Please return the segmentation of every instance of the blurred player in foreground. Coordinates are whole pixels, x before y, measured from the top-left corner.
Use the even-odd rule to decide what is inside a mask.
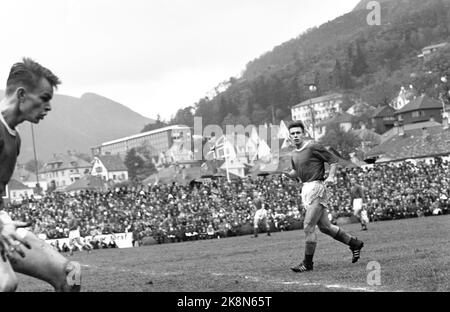
[[[59,78],[46,68],[28,58],[24,58],[22,62],[14,64],[11,69],[7,80],[5,96],[0,102],[0,195],[4,194],[5,188],[12,176],[20,149],[21,139],[16,127],[26,121],[36,124],[46,116],[51,109],[50,100],[52,99],[54,90],[60,82]],[[15,291],[18,285],[18,280],[15,272],[35,277],[51,284],[56,291],[79,291],[81,287],[81,269],[79,263],[69,261],[44,241],[25,229],[29,224],[18,221],[13,221],[3,209],[3,202],[0,201],[0,291]]]

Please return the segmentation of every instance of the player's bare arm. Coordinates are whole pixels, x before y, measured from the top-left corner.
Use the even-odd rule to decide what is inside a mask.
[[[286,176],[292,179],[296,179],[298,178],[298,174],[296,170],[294,169],[289,170],[291,171],[283,171],[282,173]]]
[[[26,248],[31,249],[30,245],[20,237],[18,235],[16,231],[19,228],[28,226],[28,224],[24,222],[18,221],[13,221],[4,213],[0,212],[0,253],[3,261],[6,261],[7,256],[14,253],[18,253],[21,257],[25,257],[25,254],[23,250],[21,245],[25,246]]]
[[[324,182],[326,184],[334,184],[335,182],[335,177],[337,169],[337,164],[335,163],[331,164],[330,165],[329,172],[328,176]]]

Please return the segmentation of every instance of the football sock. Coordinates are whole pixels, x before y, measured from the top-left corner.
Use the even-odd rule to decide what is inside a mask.
[[[305,247],[305,254],[304,263],[310,265],[313,263],[313,258],[315,250],[317,243],[315,242],[306,242]]]
[[[337,233],[334,238],[334,239],[343,243],[347,245],[350,245],[351,236],[349,235],[339,228],[338,232]]]

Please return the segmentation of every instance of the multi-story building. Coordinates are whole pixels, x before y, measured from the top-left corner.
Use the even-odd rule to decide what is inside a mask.
[[[310,99],[302,102],[292,107],[291,110],[292,120],[296,121],[301,120],[305,125],[308,129],[309,132],[313,133],[312,125],[329,119],[337,112],[342,112],[343,94],[337,93],[332,94],[323,96]]]
[[[424,58],[425,61],[429,59],[430,55],[437,50],[446,46],[447,44],[447,42],[443,42],[438,44],[427,46],[422,49],[422,53],[417,56],[420,58]]]
[[[92,165],[87,161],[80,158],[70,153],[61,155],[53,155],[53,158],[45,164],[43,168],[40,172],[40,180],[45,181],[47,185],[47,188],[51,186],[61,189],[73,183],[85,175],[89,174],[91,170]]]
[[[163,153],[167,152],[173,144],[174,140],[183,140],[187,142],[186,145],[191,145],[191,130],[189,127],[181,125],[175,125],[145,132],[122,138],[102,143],[101,145],[91,148],[93,156],[104,155],[119,155],[123,160],[129,150],[143,146],[150,147],[150,156],[156,157]]]

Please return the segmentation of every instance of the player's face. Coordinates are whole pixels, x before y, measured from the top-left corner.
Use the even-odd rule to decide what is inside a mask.
[[[295,127],[290,129],[290,138],[292,142],[296,145],[298,145],[302,143],[304,138],[304,132],[302,128],[298,127]]]
[[[23,95],[19,98],[21,99],[20,108],[21,114],[23,115],[23,119],[33,123],[37,123],[45,117],[51,109],[50,101],[53,96],[53,88],[49,82],[45,79],[41,79],[39,85],[33,90],[24,90]]]

